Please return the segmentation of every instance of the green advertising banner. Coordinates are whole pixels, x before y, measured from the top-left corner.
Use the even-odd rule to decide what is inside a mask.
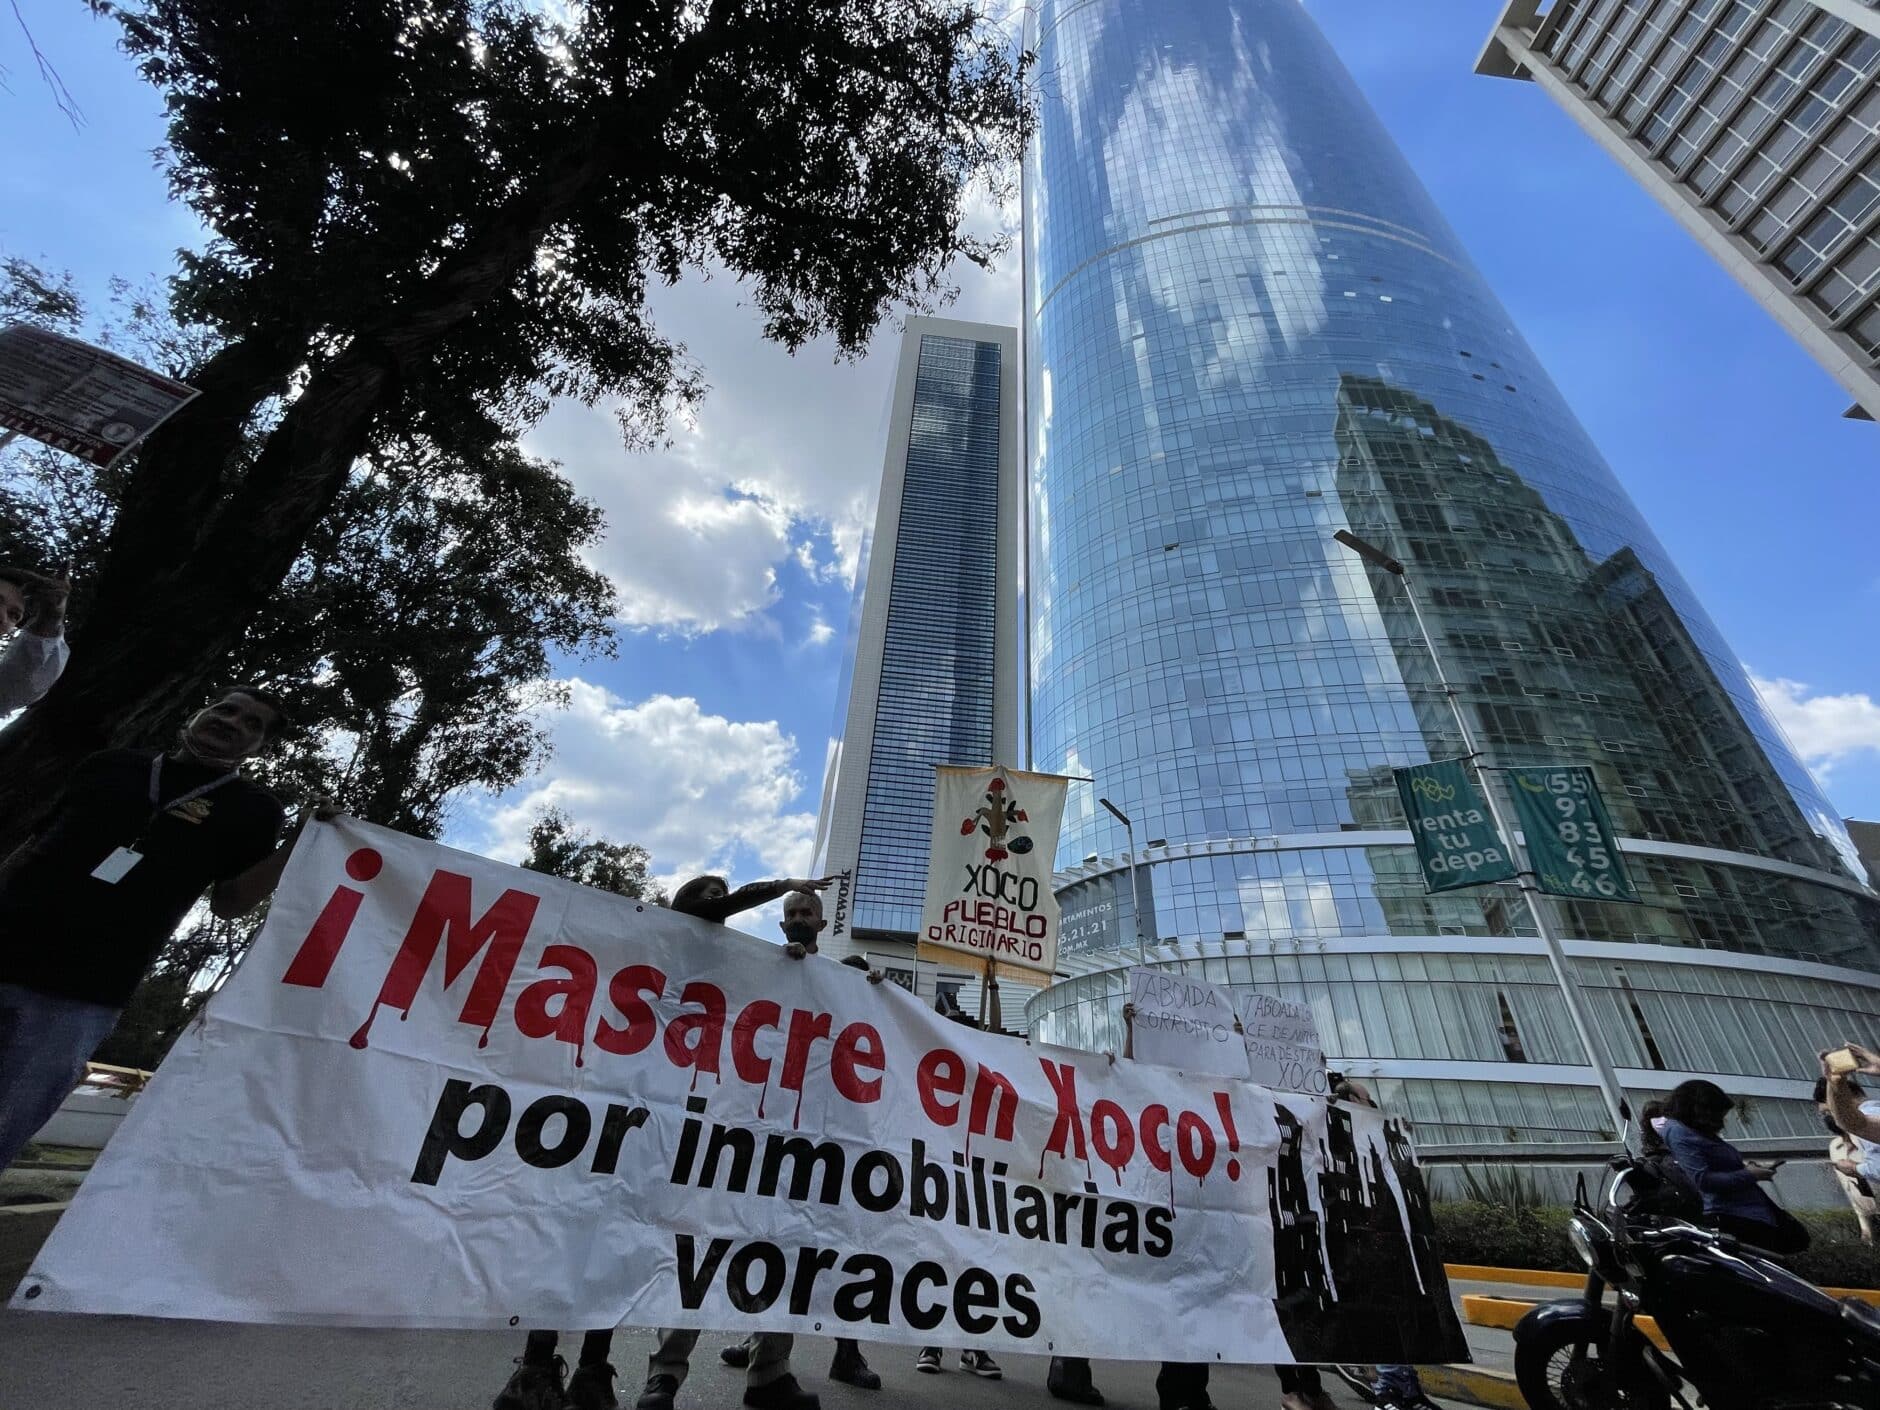
[[[1543,892],[1569,897],[1635,902],[1639,899],[1623,865],[1612,826],[1590,769],[1574,767],[1510,769],[1511,792],[1524,837],[1529,863]]]
[[[1516,875],[1509,848],[1489,818],[1487,806],[1461,760],[1448,760],[1392,770],[1413,835],[1427,890],[1432,893],[1512,879]]]

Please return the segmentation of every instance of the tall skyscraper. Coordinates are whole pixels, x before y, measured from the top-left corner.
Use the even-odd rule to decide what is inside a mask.
[[[1024,190],[1033,767],[1095,778],[1072,792],[1059,859],[1067,976],[1030,1001],[1035,1037],[1111,1048],[1135,939],[1125,832],[1095,801],[1106,795],[1135,819],[1150,955],[1219,982],[1309,999],[1335,1065],[1368,1076],[1429,1144],[1588,1140],[1609,1133],[1609,1120],[1523,904],[1512,886],[1426,895],[1389,770],[1465,752],[1400,586],[1331,541],[1346,525],[1405,561],[1463,709],[1499,764],[1588,763],[1597,773],[1644,904],[1553,901],[1574,969],[1623,1082],[1641,1093],[1704,1074],[1753,1096],[1753,1132],[1812,1136],[1815,1051],[1880,1008],[1880,909],[1838,819],[1764,711],[1741,670],[1298,0],[1041,0],[1030,21],[1043,94]]]
[[[1017,335],[1014,329],[918,316],[907,321],[893,393],[877,516],[858,573],[815,846],[817,873],[838,877],[824,901],[829,926],[822,948],[834,956],[861,952],[909,986],[929,858],[935,764],[1018,763],[1022,652],[1017,583],[1020,495],[1016,401]],[[937,972],[927,967],[920,988],[931,995]]]
[[[1866,418],[1880,417],[1880,45],[1880,12],[1862,0],[1528,0],[1509,0],[1477,65],[1477,73],[1533,80],[1638,181],[1844,386]]]

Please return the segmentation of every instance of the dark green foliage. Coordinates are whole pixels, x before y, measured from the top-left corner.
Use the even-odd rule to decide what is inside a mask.
[[[552,806],[541,811],[529,834],[530,854],[521,864],[524,868],[566,879],[628,898],[654,900],[664,905],[667,898],[651,881],[648,874],[650,859],[646,849],[636,844],[619,844],[592,837],[587,831],[573,828],[569,815]]]
[[[1444,1262],[1524,1269],[1584,1272],[1567,1242],[1566,1229],[1571,1211],[1562,1205],[1513,1209],[1491,1204],[1466,1202],[1437,1204],[1434,1211]],[[1789,1261],[1799,1274],[1820,1286],[1880,1289],[1880,1250],[1859,1240],[1859,1228],[1850,1210],[1806,1210],[1793,1212],[1810,1229],[1812,1248]]]
[[[322,529],[348,494],[392,494],[449,466],[488,494],[531,493],[514,441],[557,395],[614,401],[631,442],[657,436],[668,412],[702,393],[702,372],[651,323],[646,292],[692,268],[740,280],[770,336],[793,348],[823,333],[854,354],[889,310],[942,303],[953,258],[987,261],[999,246],[963,229],[968,193],[1009,182],[1028,122],[1021,72],[1005,41],[967,0],[599,0],[564,13],[508,0],[353,0],[256,6],[245,0],[143,0],[114,10],[126,47],[166,105],[169,181],[212,234],[203,248],[182,254],[169,299],[174,324],[202,340],[166,366],[203,393],[149,438],[110,487],[110,529],[88,582],[72,664],[45,704],[0,734],[0,853],[30,830],[77,759],[101,745],[161,738],[210,685],[236,668],[286,591],[321,591]],[[301,625],[338,633],[324,599],[296,606]]]

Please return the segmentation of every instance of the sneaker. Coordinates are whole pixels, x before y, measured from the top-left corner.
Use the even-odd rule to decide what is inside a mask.
[[[742,1342],[724,1347],[719,1353],[721,1360],[725,1365],[739,1369],[748,1367],[751,1356],[751,1343],[747,1340]]]
[[[578,1365],[567,1385],[567,1403],[571,1410],[618,1410],[619,1403],[611,1385],[616,1376],[615,1369],[608,1363],[584,1363]]]
[[[942,1353],[938,1347],[927,1347],[919,1352],[915,1365],[917,1371],[929,1374],[937,1374],[943,1370]]]
[[[1047,1376],[1046,1389],[1052,1397],[1072,1403],[1093,1406],[1104,1406],[1104,1398],[1092,1382],[1089,1363],[1086,1359],[1070,1359],[1053,1357]]]
[[[961,1353],[959,1366],[961,1370],[986,1379],[1001,1379],[1002,1370],[988,1353],[975,1350],[966,1350]]]
[[[503,1389],[493,1402],[493,1410],[565,1410],[567,1403],[564,1386],[566,1367],[564,1359],[558,1356],[546,1364],[528,1364],[518,1357],[515,1363],[517,1368]]]
[[[821,1410],[818,1396],[803,1390],[792,1375],[787,1374],[763,1386],[747,1386],[742,1403],[753,1410]]]
[[[857,1344],[847,1339],[839,1339],[828,1374],[830,1379],[866,1390],[878,1390],[881,1386],[881,1378],[867,1363]]]
[[[650,1375],[636,1404],[635,1410],[673,1410],[675,1396],[680,1386],[677,1378],[669,1374],[660,1373]]]

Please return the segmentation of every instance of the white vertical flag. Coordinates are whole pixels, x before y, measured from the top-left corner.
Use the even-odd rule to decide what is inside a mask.
[[[1002,767],[965,767],[937,765],[934,827],[921,930],[921,947],[970,954],[1020,972],[1048,976],[1055,970],[1061,916],[1052,888],[1052,872],[1068,779]]]

